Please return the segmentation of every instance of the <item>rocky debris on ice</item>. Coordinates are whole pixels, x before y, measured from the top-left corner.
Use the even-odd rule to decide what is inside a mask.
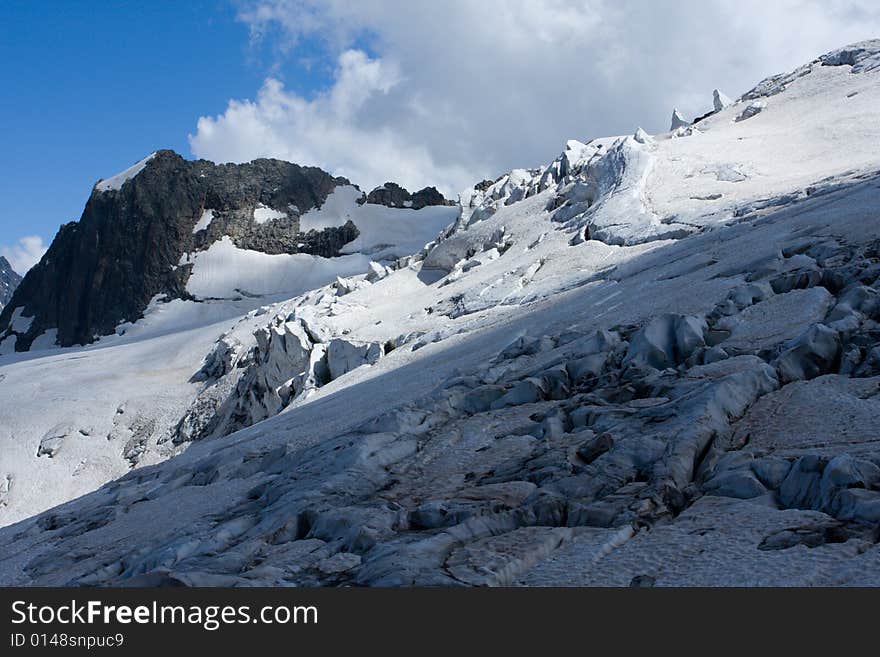
[[[360,555],[348,552],[338,552],[332,556],[322,560],[317,565],[318,570],[323,573],[329,575],[336,575],[350,571],[360,565],[362,560]]]

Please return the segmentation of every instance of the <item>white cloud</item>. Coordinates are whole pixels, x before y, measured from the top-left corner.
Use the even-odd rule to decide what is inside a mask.
[[[47,250],[47,247],[40,236],[33,235],[20,238],[17,243],[11,246],[0,246],[0,255],[6,258],[14,270],[22,276],[34,265],[40,260]]]
[[[364,108],[377,98],[388,94],[401,80],[398,67],[392,61],[371,59],[359,50],[345,50],[339,55],[334,83],[328,91],[309,101],[287,91],[279,80],[270,78],[265,81],[255,101],[230,101],[225,113],[216,117],[202,117],[198,121],[196,134],[189,137],[192,149],[197,156],[217,161],[246,161],[259,157],[273,157],[307,165],[317,165],[364,186],[372,187],[388,180],[400,180],[420,187],[436,181],[451,189],[462,187],[470,180],[469,171],[457,165],[440,166],[432,157],[426,146],[411,141],[388,124],[370,124]]]
[[[393,178],[412,189],[434,183],[448,193],[516,166],[536,166],[556,156],[566,139],[631,133],[639,124],[652,132],[666,130],[673,105],[694,116],[711,108],[711,90],[717,86],[733,97],[746,91],[764,77],[793,68],[834,47],[880,34],[880,8],[874,0],[777,0],[681,0],[674,4],[649,1],[620,3],[615,0],[447,0],[443,2],[376,0],[256,0],[243,3],[240,19],[248,25],[253,40],[275,40],[276,51],[292,58],[316,53],[298,53],[302,43],[320,41],[336,64],[336,75],[325,91],[308,100],[287,90],[278,78],[267,79],[254,101],[231,100],[223,115],[200,118],[190,144],[195,155],[221,161],[244,161],[265,155],[321,166],[367,188]]]

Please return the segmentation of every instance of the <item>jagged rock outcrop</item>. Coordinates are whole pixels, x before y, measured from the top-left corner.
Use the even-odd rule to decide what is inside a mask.
[[[448,205],[454,205],[454,201],[448,200],[434,187],[426,187],[411,194],[404,188],[393,182],[386,182],[385,184],[372,190],[366,197],[365,202],[369,204],[376,204],[394,208],[411,208],[417,210],[427,206]]]
[[[22,308],[21,317],[33,318],[26,331],[17,335],[16,350],[26,350],[34,338],[48,329],[57,329],[58,345],[89,344],[98,336],[111,333],[120,322],[137,320],[152,298],[161,294],[171,298],[185,298],[189,266],[178,266],[183,254],[205,248],[224,235],[229,235],[237,247],[273,254],[302,252],[330,257],[358,234],[353,224],[300,234],[299,215],[320,205],[337,186],[349,183],[345,178],[335,178],[321,170],[264,158],[245,164],[214,164],[205,160],[188,161],[171,151],[162,150],[138,164],[139,169],[96,184],[79,221],[63,225],[43,260],[28,272],[0,317],[0,334],[9,330],[13,309]]]
[[[0,256],[0,312],[3,308],[9,302],[16,288],[21,281],[21,276],[13,270],[11,265],[5,257]]]

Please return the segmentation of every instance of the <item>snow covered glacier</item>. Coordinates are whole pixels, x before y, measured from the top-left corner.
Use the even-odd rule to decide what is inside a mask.
[[[189,294],[167,302],[155,298],[142,317],[90,346],[0,355],[1,512],[0,582],[16,585],[799,585],[880,584],[880,448],[875,430],[880,389],[880,40],[835,50],[791,73],[768,78],[735,102],[716,92],[713,112],[663,134],[570,140],[556,161],[537,169],[518,169],[462,192],[459,207],[358,203],[358,193],[341,183],[298,221],[317,230],[355,224],[359,237],[320,262],[308,254],[239,253],[239,235],[219,232],[177,264],[192,265]],[[106,185],[111,193],[152,170],[148,159]],[[198,208],[187,231],[224,230]],[[281,211],[248,206],[255,222],[281,221]]]

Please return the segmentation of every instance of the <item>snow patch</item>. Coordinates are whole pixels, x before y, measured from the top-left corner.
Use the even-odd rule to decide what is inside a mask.
[[[286,218],[288,214],[268,207],[259,202],[254,210],[253,217],[255,222],[261,225],[273,220],[278,219]]]
[[[57,346],[57,339],[58,329],[54,328],[45,331],[34,339],[31,344],[30,351],[38,351],[52,349]]]
[[[303,233],[312,230],[320,231],[326,228],[342,226],[350,219],[352,214],[358,206],[357,202],[364,194],[356,187],[351,185],[337,186],[326,198],[324,204],[317,208],[310,210],[301,217],[300,228]]]
[[[110,178],[102,180],[96,185],[96,189],[101,192],[121,189],[124,183],[138,175],[155,156],[157,152],[154,152],[149,155],[132,166],[116,175]]]
[[[4,339],[0,343],[0,356],[3,356],[14,353],[17,340],[17,336],[13,334]]]
[[[445,228],[455,220],[459,211],[457,206],[427,206],[418,210],[393,208],[375,204],[357,204],[362,197],[362,192],[354,186],[338,186],[327,198],[324,204],[319,208],[311,210],[301,217],[300,228],[303,232],[341,226],[351,219],[359,231],[358,237],[344,246],[340,252],[344,254],[364,253],[376,261],[391,260],[418,252]]]
[[[194,227],[192,233],[195,234],[208,228],[212,222],[214,218],[214,210],[210,209],[205,209],[198,221]]]
[[[14,309],[10,324],[11,330],[17,333],[26,333],[29,331],[35,317],[22,317],[22,313],[25,307],[18,307]]]
[[[273,255],[237,248],[229,236],[224,236],[207,250],[193,255],[189,261],[195,263],[187,287],[189,293],[202,298],[234,298],[243,296],[296,295],[332,282],[338,275],[347,276],[366,272],[370,258],[359,254],[329,259],[305,254],[287,254]]]

